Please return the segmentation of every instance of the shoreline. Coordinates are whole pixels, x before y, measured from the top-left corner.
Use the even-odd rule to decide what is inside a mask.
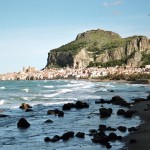
[[[130,133],[126,136],[123,139],[123,140],[125,144],[126,145],[122,148],[125,150],[144,150],[142,149],[147,150],[149,150],[150,148],[150,107],[149,109],[150,104],[150,100],[146,101],[144,101],[136,103],[132,108],[131,106],[131,110],[137,111],[135,115],[139,117],[141,120],[141,124],[139,126],[138,130],[134,132]]]
[[[83,68],[79,69],[67,68],[54,68],[41,70],[39,71],[34,68],[29,68],[20,72],[8,73],[4,74],[0,74],[0,79],[1,81],[12,80],[47,80],[68,79],[83,80],[87,80],[97,82],[112,82],[110,81],[131,83],[140,84],[150,84],[150,68],[134,68],[114,67],[109,67],[107,68]]]

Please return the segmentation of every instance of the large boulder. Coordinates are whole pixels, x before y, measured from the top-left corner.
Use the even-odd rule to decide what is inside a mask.
[[[64,104],[62,110],[70,110],[70,109],[75,107],[75,104],[73,103],[66,103],[68,104]]]
[[[86,102],[78,101],[75,103],[75,108],[77,109],[88,108],[89,106]]]
[[[110,108],[106,109],[108,108],[101,108],[99,109],[100,115],[103,119],[104,118],[110,117],[112,113],[112,109]]]
[[[64,133],[60,138],[63,140],[68,140],[73,137],[74,137],[74,132],[72,131],[71,131]]]
[[[23,128],[24,129],[30,127],[30,125],[26,119],[25,118],[21,118],[17,124],[18,129],[19,128]]]

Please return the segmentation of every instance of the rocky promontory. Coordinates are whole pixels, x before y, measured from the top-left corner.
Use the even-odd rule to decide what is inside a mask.
[[[48,53],[47,64],[45,68],[67,67],[67,66],[75,68],[98,67],[113,67],[117,65],[120,66],[124,65],[128,65],[134,67],[142,67],[146,65],[150,64],[150,39],[144,36],[134,36],[125,38],[121,38],[121,36],[116,33],[110,31],[106,31],[98,29],[99,30],[91,30],[77,35],[76,39],[73,41],[69,43],[58,48],[52,50]]]

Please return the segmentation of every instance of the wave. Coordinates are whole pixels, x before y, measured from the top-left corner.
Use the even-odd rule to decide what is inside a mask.
[[[0,105],[3,105],[5,102],[5,100],[0,100]]]
[[[31,101],[35,99],[35,97],[21,97],[21,99],[27,101]]]
[[[59,91],[59,92],[51,94],[47,94],[43,96],[49,98],[51,97],[54,97],[58,95],[70,92],[72,92],[72,90],[70,89],[63,89]]]
[[[22,91],[29,92],[29,89],[25,88],[26,89],[22,89]]]
[[[44,106],[55,105],[64,104],[69,103],[73,103],[75,101],[64,101],[62,102],[50,102],[43,104]]]
[[[45,88],[53,88],[55,86],[42,86]]]
[[[0,89],[6,89],[6,88],[2,86],[1,88],[0,86]]]

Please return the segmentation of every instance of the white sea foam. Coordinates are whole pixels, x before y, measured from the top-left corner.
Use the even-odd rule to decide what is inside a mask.
[[[63,101],[61,102],[50,102],[43,104],[44,106],[55,105],[64,104],[69,103],[73,103],[75,101]]]
[[[0,105],[3,105],[5,102],[5,100],[0,100]]]
[[[29,98],[27,97],[20,97],[24,100],[29,101]]]
[[[42,86],[45,88],[53,88],[55,86]]]
[[[0,86],[0,89],[6,89],[6,88],[2,86],[1,88]]]
[[[70,89],[63,89],[57,92],[58,93],[48,94],[44,95],[44,97],[48,97],[48,98],[57,96],[58,95],[70,92],[73,90]]]
[[[25,88],[26,89],[22,89],[22,91],[29,92],[29,89]]]

